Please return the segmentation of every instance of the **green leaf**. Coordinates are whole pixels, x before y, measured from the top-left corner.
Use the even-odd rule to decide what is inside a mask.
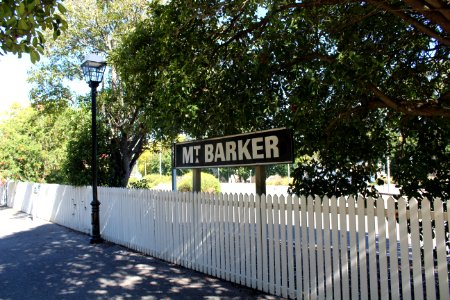
[[[31,61],[33,64],[39,61],[40,60],[40,56],[38,52],[34,50],[33,49],[30,53],[30,57]]]
[[[59,11],[63,14],[67,12],[67,10],[63,4],[59,3],[58,4],[57,6]]]
[[[28,25],[26,21],[24,20],[26,19],[20,19],[18,23],[18,30],[22,31],[26,31],[28,29]]]
[[[26,8],[24,2],[20,2],[18,8],[17,7],[17,12],[18,16],[21,16],[25,14],[25,10]]]

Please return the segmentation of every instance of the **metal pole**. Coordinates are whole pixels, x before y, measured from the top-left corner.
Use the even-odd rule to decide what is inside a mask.
[[[90,242],[92,244],[102,243],[103,241],[100,235],[99,209],[100,203],[98,199],[97,188],[97,130],[96,117],[97,113],[96,102],[97,88],[99,84],[98,82],[94,82],[90,81],[92,105],[91,103],[92,113],[92,186],[93,198],[91,204],[92,209],[91,213],[92,235]]]
[[[172,164],[172,191],[176,191],[177,185],[176,179],[177,173],[177,169],[175,167],[175,142],[172,146],[172,158],[171,156]]]

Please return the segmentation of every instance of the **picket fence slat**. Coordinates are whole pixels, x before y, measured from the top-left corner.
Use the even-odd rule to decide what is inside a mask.
[[[203,241],[202,246],[203,244],[203,257],[204,269],[204,273],[211,275],[211,248],[210,250],[211,243],[210,239],[211,235],[210,222],[210,205],[211,201],[210,196],[211,194],[208,193],[204,195],[204,199],[202,212],[203,216],[203,224],[202,228],[203,235],[202,239]]]
[[[204,202],[205,198],[203,194],[200,194],[198,201],[198,206],[196,211],[197,215],[197,220],[196,218],[197,226],[196,232],[197,234],[196,246],[197,258],[197,270],[203,273],[207,273],[206,266],[206,261],[205,238],[205,230],[204,226],[205,222],[204,218],[205,216],[204,207],[205,203]]]
[[[203,273],[206,273],[205,266],[205,260],[204,237],[204,227],[203,229],[204,221],[204,210],[203,212],[204,206],[204,194],[199,194],[197,201],[197,207],[195,211],[196,213],[196,232],[195,230],[196,236],[195,247],[197,266],[197,270]]]
[[[211,266],[210,275],[215,276],[217,277],[218,259],[219,258],[217,250],[218,248],[217,243],[217,239],[219,235],[219,232],[217,228],[217,222],[218,218],[217,211],[218,197],[217,199],[216,195],[212,194],[211,196],[210,209],[210,239],[211,243],[210,247],[211,257]]]
[[[281,279],[282,273],[281,275],[280,254],[280,248],[282,241],[280,238],[280,220],[279,213],[280,215],[279,202],[279,198],[275,195],[273,198],[273,209],[274,219],[273,217],[274,225],[274,231],[273,244],[275,249],[274,253],[275,267],[274,272],[275,270],[275,283],[274,281],[275,289],[275,294],[280,295],[281,293],[281,285],[282,287]]]
[[[188,194],[182,194],[181,197],[181,236],[182,242],[181,240],[182,245],[181,258],[182,256],[181,262],[183,266],[188,267],[188,254],[189,238],[190,238],[187,225],[188,223],[188,209],[187,205],[189,196]],[[155,231],[155,238],[157,236]],[[155,215],[155,221],[157,220]],[[156,209],[155,212],[156,214]],[[155,228],[156,230],[156,225]]]
[[[215,253],[213,252],[214,246],[214,238],[215,234],[214,225],[214,194],[209,194],[207,208],[208,217],[207,218],[207,223],[208,245],[207,249],[208,253],[208,274],[213,276],[214,272],[215,271],[213,271],[215,267],[214,262]]]
[[[173,222],[173,203],[169,193],[168,192],[164,192],[164,196],[166,200],[167,214],[166,220],[167,224],[166,226],[167,228],[167,235],[168,233],[167,240],[168,243],[167,248],[167,261],[171,262],[172,264],[174,261],[174,247],[175,243],[174,239]]]
[[[401,283],[402,291],[402,298],[405,300],[411,300],[410,275],[410,271],[408,241],[408,232],[406,214],[406,203],[404,198],[398,198],[399,226],[400,234],[401,256],[401,263],[402,285]]]
[[[358,273],[360,281],[360,286],[359,290],[361,299],[369,299],[368,286],[368,280],[367,257],[367,250],[368,252],[366,241],[366,220],[364,210],[364,199],[361,195],[357,200],[358,230],[358,237],[357,235],[358,243],[358,254],[359,266]]]
[[[223,200],[223,205],[224,217],[223,221],[224,241],[224,261],[223,265],[225,277],[226,280],[230,280],[231,276],[230,275],[230,259],[229,232],[229,221],[228,198],[229,194],[225,194]]]
[[[225,265],[225,218],[224,220],[225,212],[225,203],[224,196],[220,194],[219,198],[218,211],[218,217],[219,215],[218,222],[219,238],[217,247],[219,247],[218,249],[219,261],[218,260],[219,268],[218,274],[220,278],[225,278],[225,272],[226,274]]]
[[[168,201],[170,201],[171,212],[171,216],[172,222],[171,220],[172,234],[171,241],[172,245],[171,254],[171,259],[170,263],[177,264],[178,254],[178,233],[177,229],[178,221],[177,223],[178,214],[176,209],[177,205],[176,202],[175,193],[167,193]]]
[[[307,211],[307,198],[303,196],[301,198],[301,238],[302,252],[301,257],[302,255],[303,275],[303,284],[304,292],[305,293],[310,296],[311,290],[309,277],[311,273],[310,272],[308,255],[308,234]]]
[[[237,272],[236,268],[237,254],[236,247],[238,246],[236,242],[237,240],[236,224],[235,220],[236,216],[236,209],[237,197],[239,196],[235,193],[230,196],[229,201],[229,224],[230,250],[230,261],[229,261],[231,269],[230,273],[231,275],[231,281],[235,283],[237,282]]]
[[[449,299],[449,274],[448,221],[450,217],[446,200],[411,199],[334,197],[329,198],[267,195],[187,193],[99,187],[101,236],[105,239],[173,263],[286,298],[309,299]],[[7,205],[22,210],[36,218],[42,218],[90,234],[92,188],[42,184],[9,182],[7,186]]]
[[[256,220],[256,225],[257,249],[257,288],[260,290],[265,291],[264,278],[264,256],[265,258],[264,244],[262,241],[264,236],[263,231],[265,231],[265,226],[261,225],[264,219],[263,214],[264,209],[261,206],[264,202],[260,195],[256,195],[255,204],[256,210],[255,214]]]
[[[236,221],[236,229],[238,232],[238,236],[237,261],[237,265],[236,270],[238,277],[237,283],[241,284],[245,284],[245,274],[246,276],[245,269],[245,232],[244,228],[245,224],[244,219],[244,206],[243,208],[244,202],[243,195],[239,193],[238,201]]]
[[[187,235],[185,223],[186,223],[186,198],[189,196],[186,194],[181,194],[180,197],[180,209],[179,207],[180,219],[179,227],[180,235],[180,263],[183,267],[187,265],[186,259],[187,245],[186,239]],[[155,228],[156,230],[156,225]]]
[[[227,225],[228,230],[227,231],[228,243],[227,252],[229,253],[227,265],[228,265],[228,275],[229,273],[228,280],[234,282],[235,282],[235,264],[234,266],[235,261],[234,256],[235,258],[234,247],[234,235],[233,206],[233,202],[234,194],[230,194],[227,200],[227,210],[228,214]]]
[[[376,200],[377,212],[378,239],[379,249],[378,247],[379,257],[379,266],[380,288],[380,295],[382,299],[388,299],[388,295],[389,291],[388,286],[388,272],[387,257],[386,234],[386,228],[385,213],[384,200],[380,198]]]
[[[317,256],[317,271],[318,299],[325,299],[325,290],[324,283],[325,285],[324,274],[324,268],[323,245],[323,234],[321,200],[317,195],[314,200],[314,215],[316,232]]]
[[[331,241],[331,233],[330,228],[331,230],[330,217],[330,209],[328,196],[323,199],[323,217],[324,239],[324,249],[326,249],[324,254],[325,268],[325,283],[326,299],[333,299],[333,282],[332,261],[331,256],[332,252]]]
[[[286,206],[287,228],[287,249],[288,253],[287,254],[288,276],[288,295],[291,299],[295,297],[295,283],[294,279],[295,277],[295,273],[294,262],[295,264],[293,246],[294,245],[293,240],[293,227],[294,225],[293,220],[292,197],[293,196],[289,195],[286,200]]]
[[[446,258],[447,252],[445,243],[437,243],[436,247],[437,261],[437,268],[439,284],[439,291],[440,299],[449,299],[450,295],[449,296],[448,273],[448,264]],[[434,207],[436,226],[436,241],[445,241],[445,236],[443,203],[439,198],[434,201]]]
[[[234,233],[233,235],[234,241],[233,243],[234,247],[234,251],[235,255],[234,262],[236,278],[235,281],[236,283],[240,283],[241,277],[240,269],[241,255],[241,246],[240,219],[240,208],[239,208],[241,200],[241,194],[235,194],[234,198],[233,209],[234,220],[233,218]]]
[[[335,299],[341,299],[341,279],[339,269],[340,271],[340,263],[339,259],[340,255],[339,244],[339,228],[338,230],[339,217],[337,207],[337,199],[334,197],[332,197],[330,203],[331,201],[331,218],[332,226],[331,224],[332,230],[332,253],[333,275],[333,294]]]
[[[349,282],[348,256],[348,239],[347,226],[346,203],[346,199],[343,197],[339,197],[339,213],[340,219],[339,217],[340,225],[339,225],[341,252],[340,254],[341,258],[341,268],[342,278],[341,276],[342,284],[342,295],[343,299],[350,299]]]
[[[419,238],[420,234],[419,230],[418,211],[418,204],[417,200],[413,198],[410,202],[411,241],[413,244],[412,250],[413,258],[412,262],[413,264],[413,269],[414,291],[414,299],[422,300],[424,295],[423,295],[422,272],[422,264],[420,242]]]
[[[164,237],[163,228],[164,228],[163,223],[163,201],[161,201],[161,194],[159,194],[155,202],[157,209],[154,211],[156,211],[157,221],[157,240],[159,241],[157,244],[157,253],[159,257],[163,258],[164,241]]]
[[[386,201],[388,201],[388,216],[387,214],[388,222],[389,248],[389,265],[390,277],[391,285],[390,283],[391,288],[390,293],[394,299],[400,299],[399,283],[398,260],[397,237],[397,223],[395,213],[395,206],[394,199],[390,198]]]
[[[228,217],[229,213],[228,212],[228,196],[226,193],[223,198],[222,208],[223,210],[222,228],[223,232],[223,259],[222,257],[223,263],[223,276],[228,280],[230,280],[229,258],[230,256],[229,246],[228,225],[229,220]]]
[[[220,242],[221,246],[220,253],[220,265],[221,277],[224,278],[229,278],[228,273],[228,271],[226,265],[226,258],[225,254],[226,250],[226,245],[229,245],[225,242],[226,240],[226,231],[225,233],[226,225],[226,221],[225,216],[226,208],[225,203],[226,195],[221,195],[220,206],[222,213],[220,213]]]
[[[244,282],[246,286],[252,286],[252,282],[251,263],[252,261],[251,256],[255,256],[256,254],[255,252],[251,252],[252,248],[251,242],[250,231],[250,202],[248,194],[245,194],[243,204],[243,219],[244,241],[244,249],[243,253],[244,257],[244,264],[243,268],[245,268],[245,275]]]
[[[199,238],[199,225],[198,212],[199,206],[198,199],[199,201],[198,194],[199,193],[193,193],[193,199],[191,209],[191,217],[190,221],[191,225],[191,253],[192,265],[192,269],[199,271],[199,262],[198,264],[200,250],[199,243],[200,245]]]
[[[177,193],[171,193],[174,207],[173,216],[173,220],[174,244],[174,263],[179,265],[181,264],[182,248],[181,250],[182,245],[181,238],[181,198],[179,194]]]
[[[288,295],[288,273],[287,248],[286,225],[287,227],[286,220],[286,200],[284,196],[279,197],[280,220],[280,240],[281,262],[281,269],[282,267],[281,274],[281,295],[286,298]]]
[[[378,293],[378,286],[379,286],[377,277],[378,271],[377,261],[376,236],[375,217],[374,210],[368,210],[367,219],[368,228],[367,229],[368,234],[369,260],[369,270],[368,274],[370,278],[369,288],[370,292],[371,299],[378,299],[379,294]],[[375,203],[373,198],[369,197],[367,200],[367,207],[374,207]]]
[[[311,293],[312,297],[316,298],[318,292],[317,287],[316,260],[317,252],[316,244],[317,246],[316,239],[316,230],[314,214],[314,205],[313,207],[314,201],[310,195],[307,199],[307,212],[308,226],[307,224],[308,230],[308,243],[309,261],[310,281]]]
[[[349,259],[350,265],[350,275],[351,295],[352,299],[357,299],[359,294],[358,275],[358,254],[356,236],[357,235],[356,230],[356,225],[357,217],[353,218],[349,218],[348,222],[349,226],[349,231],[350,253]],[[353,197],[349,197],[348,201],[348,214],[351,215],[356,216],[355,200]]]
[[[422,207],[423,236],[424,258],[425,275],[426,289],[426,293],[427,299],[431,299],[436,297],[435,285],[434,270],[433,245],[431,227],[430,204],[426,198],[421,201]]]
[[[196,221],[194,212],[195,212],[196,207],[195,196],[196,198],[196,193],[192,193],[189,198],[188,211],[188,225],[189,246],[189,253],[188,260],[189,258],[188,264],[189,268],[196,270],[197,270],[196,257],[195,249],[196,227]]]
[[[296,194],[294,197],[294,208],[295,230],[295,244],[296,270],[296,299],[303,299],[303,295],[302,274],[301,248],[300,231],[301,226],[300,221],[300,212],[299,214],[300,200]]]
[[[258,269],[257,266],[258,263],[260,269],[259,258],[257,261],[257,257],[260,256],[259,250],[261,249],[257,236],[260,235],[256,232],[260,232],[259,228],[257,221],[257,215],[259,215],[259,211],[256,205],[256,201],[258,201],[258,198],[255,199],[254,195],[250,195],[249,201],[250,217],[250,224],[249,228],[250,232],[250,241],[251,275],[252,273],[251,279],[251,283],[250,287],[257,289],[257,281],[261,278],[257,272]]]
[[[237,260],[236,258],[237,266],[236,264],[237,279],[237,283],[245,285],[245,236],[244,227],[245,223],[244,220],[243,195],[239,194],[238,198],[237,213],[235,223],[237,233],[238,231],[237,241],[238,247],[236,252]]]
[[[269,277],[268,281],[269,285],[269,292],[274,295],[275,291],[275,256],[274,251],[275,253],[274,236],[274,205],[272,196],[268,195],[266,198],[267,202],[268,232],[268,239],[267,237],[268,245],[269,258],[268,262],[269,272]]]
[[[261,197],[261,209],[260,207],[261,215],[261,223],[260,225],[262,229],[261,235],[262,255],[262,263],[261,267],[263,272],[263,278],[262,276],[263,284],[262,290],[265,292],[269,292],[269,268],[268,251],[269,253],[268,246],[268,227],[270,226],[268,222],[267,209],[267,200],[264,194]]]

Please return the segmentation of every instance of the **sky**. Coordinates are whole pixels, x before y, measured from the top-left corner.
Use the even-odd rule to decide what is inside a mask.
[[[30,86],[27,82],[27,71],[31,68],[32,64],[30,60],[29,55],[25,54],[19,59],[16,55],[8,54],[0,57],[0,112],[7,112],[13,102],[18,102],[24,106],[29,105],[29,96]]]
[[[22,58],[18,59],[17,55],[8,54],[0,57],[0,115],[8,112],[12,104],[16,102],[24,106],[30,105],[29,96],[31,85],[27,83],[27,72],[31,69],[33,65],[31,62],[28,54],[23,54]],[[77,94],[85,94],[89,92],[89,86],[84,81],[76,80],[71,82],[67,82],[70,88]]]

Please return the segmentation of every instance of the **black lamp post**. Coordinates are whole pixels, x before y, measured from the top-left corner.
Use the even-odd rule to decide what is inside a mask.
[[[92,234],[90,242],[91,244],[95,244],[103,242],[103,240],[100,235],[99,209],[100,203],[97,194],[97,139],[96,108],[96,102],[97,88],[103,78],[103,76],[106,66],[106,62],[101,56],[94,54],[89,54],[81,65],[85,79],[91,89],[92,109],[92,184],[93,198],[91,204],[92,210],[91,214]]]

